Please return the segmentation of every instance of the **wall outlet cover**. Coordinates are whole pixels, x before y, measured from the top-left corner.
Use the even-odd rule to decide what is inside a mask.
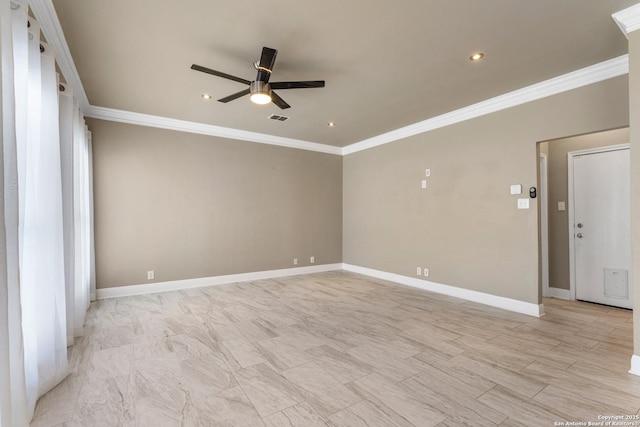
[[[517,205],[518,209],[529,209],[529,199],[518,199],[518,203]]]
[[[416,273],[419,277],[422,273],[422,271],[421,267],[417,267]]]
[[[517,195],[522,193],[522,187],[519,183],[518,185],[511,185],[510,188],[510,194],[513,195]]]

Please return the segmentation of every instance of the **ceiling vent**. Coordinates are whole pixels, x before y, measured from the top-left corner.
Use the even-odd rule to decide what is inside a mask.
[[[274,114],[270,114],[272,115],[268,116],[269,119],[283,122],[289,119],[289,117],[285,116],[278,115]]]

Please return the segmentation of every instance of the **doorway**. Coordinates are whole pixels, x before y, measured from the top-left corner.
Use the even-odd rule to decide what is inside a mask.
[[[538,157],[538,184],[540,191],[540,219],[539,228],[541,288],[541,294],[552,297],[571,300],[576,299],[575,286],[574,265],[570,254],[575,248],[570,248],[570,241],[574,239],[573,230],[574,224],[572,214],[569,210],[570,206],[569,186],[569,152],[577,153],[618,148],[623,144],[629,144],[629,127],[539,142],[539,153],[543,158],[546,154],[546,176],[544,172],[543,160]],[[542,211],[543,193],[547,194],[547,209],[544,210],[547,215],[548,234],[543,228],[545,216]],[[545,237],[548,241],[548,255],[543,255]],[[548,267],[548,292],[545,284],[545,268]],[[548,185],[543,186],[545,176]],[[631,284],[630,274],[628,279]]]
[[[620,145],[596,149],[568,152],[570,273],[570,291],[573,299],[632,309],[630,207],[630,182],[629,145]]]

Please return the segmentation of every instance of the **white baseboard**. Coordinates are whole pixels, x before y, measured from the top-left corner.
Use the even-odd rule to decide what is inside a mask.
[[[631,358],[630,368],[629,373],[639,376],[640,376],[640,355],[635,355],[634,353]]]
[[[549,290],[549,296],[552,297],[565,300],[571,300],[570,291],[571,290],[552,287],[550,285]]]
[[[236,274],[143,284],[97,289],[96,294],[97,299],[104,299],[163,292],[249,281],[316,273],[329,271],[342,270],[361,274],[437,293],[451,296],[528,315],[539,317],[544,316],[544,307],[542,303],[538,305],[517,300],[423,280],[353,265],[336,263],[330,264]]]
[[[338,270],[342,269],[342,264],[337,263],[335,264],[330,264],[300,267],[295,268],[263,271],[190,279],[125,286],[97,289],[97,299],[102,299],[147,294],[179,290],[241,282],[307,274]]]
[[[544,315],[544,308],[543,304],[535,304],[485,293],[432,282],[426,280],[414,278],[358,266],[347,264],[343,264],[344,270],[369,276],[433,292],[463,299],[536,317],[540,317]]]

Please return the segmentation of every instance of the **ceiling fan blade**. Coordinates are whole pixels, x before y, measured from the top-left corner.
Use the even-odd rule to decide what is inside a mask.
[[[278,82],[270,83],[271,89],[280,89],[278,90],[287,89],[312,88],[321,88],[325,86],[325,81],[298,81],[296,82]]]
[[[234,100],[245,95],[247,95],[250,93],[250,89],[246,89],[228,96],[220,99],[217,101],[224,103]]]
[[[234,76],[214,70],[201,66],[194,64],[191,67],[191,69],[220,77],[231,80],[248,85],[250,85],[251,81],[238,77]]]
[[[287,103],[279,96],[274,92],[271,92],[272,102],[276,105],[281,109],[286,109],[292,107]]]
[[[258,65],[258,71],[256,80],[261,81],[268,82],[275,63],[275,60],[277,55],[277,51],[278,50],[266,47],[263,47],[262,53],[260,61]]]

